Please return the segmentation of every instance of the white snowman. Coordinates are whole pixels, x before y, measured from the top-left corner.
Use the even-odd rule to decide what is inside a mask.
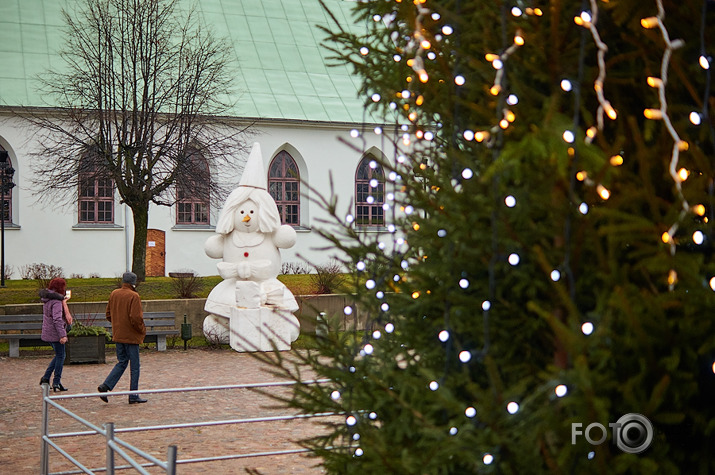
[[[288,322],[287,330],[279,330],[279,337],[293,341],[297,338],[299,331],[298,321],[292,313],[298,309],[297,302],[288,288],[276,278],[281,270],[280,248],[291,248],[296,243],[296,232],[291,226],[281,225],[279,213],[275,202],[267,190],[267,181],[261,156],[260,145],[255,143],[245,167],[238,188],[232,191],[221,210],[216,228],[216,234],[205,242],[205,252],[209,257],[223,259],[217,266],[219,274],[224,280],[211,290],[204,308],[210,314],[204,321],[204,332],[207,337],[229,343],[231,333],[237,331],[239,315],[254,315],[240,310],[266,308]],[[245,322],[241,322],[243,330],[245,334]]]

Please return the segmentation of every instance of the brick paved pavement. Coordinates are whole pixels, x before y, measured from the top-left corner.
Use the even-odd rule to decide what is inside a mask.
[[[275,408],[272,400],[251,390],[236,389],[182,393],[147,394],[147,404],[127,405],[127,395],[110,397],[108,405],[96,398],[83,398],[64,400],[64,406],[96,425],[114,421],[117,432],[120,428],[201,421],[214,421],[290,413],[290,410]],[[0,474],[39,474],[40,460],[41,408],[41,391],[39,380],[51,358],[50,352],[45,351],[18,358],[0,357]],[[309,420],[271,422],[124,433],[117,436],[164,461],[168,445],[178,445],[178,460],[254,452],[287,450],[299,447],[291,441],[320,431],[317,419]],[[253,358],[230,350],[173,349],[163,352],[144,348],[141,352],[141,369],[140,390],[256,383],[278,380]],[[246,467],[257,469],[263,474],[311,474],[325,473],[317,465],[318,461],[303,454],[294,454],[178,465],[178,472],[186,474],[200,473],[223,474],[243,473]],[[94,393],[117,360],[111,350],[105,364],[65,365],[62,382],[70,390],[64,394]],[[60,446],[90,468],[104,467],[105,463],[104,439],[100,435],[55,439]],[[55,433],[87,430],[55,409],[51,409],[50,432]],[[50,472],[68,471],[73,467],[51,447],[50,452]],[[114,391],[128,391],[129,373],[128,369]],[[164,473],[152,467],[150,473]],[[276,392],[287,390],[275,387]],[[137,473],[131,470],[119,473]]]

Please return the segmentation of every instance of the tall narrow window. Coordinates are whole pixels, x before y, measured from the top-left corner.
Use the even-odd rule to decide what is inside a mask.
[[[299,189],[300,181],[299,172],[296,163],[289,153],[285,151],[280,151],[270,163],[268,180],[269,182],[269,192],[275,201],[277,205],[281,218],[281,223],[296,226],[300,224],[300,193]]]
[[[0,182],[0,187],[4,188],[2,195],[2,201],[0,204],[0,212],[2,215],[5,223],[8,224],[12,222],[12,193],[14,186],[10,184],[13,183],[13,176],[14,172],[9,155],[1,146],[0,148],[0,152],[3,152],[1,157],[2,163],[0,163],[0,179],[2,179],[4,174],[4,181]]]
[[[209,224],[210,185],[210,172],[207,161],[204,158],[198,151],[193,151],[189,153],[185,172],[178,178],[176,187],[177,195],[177,224],[188,225],[205,225]]]
[[[383,169],[372,156],[365,156],[360,163],[357,169],[355,182],[356,224],[363,226],[381,226],[385,225],[383,203],[384,205],[384,192],[385,182]]]
[[[107,177],[102,173],[102,169],[98,162],[98,158],[94,155],[89,153],[80,160],[79,173],[79,184],[78,188],[79,194],[78,200],[79,216],[79,223],[98,224],[109,224],[114,222],[114,184],[111,178]]]

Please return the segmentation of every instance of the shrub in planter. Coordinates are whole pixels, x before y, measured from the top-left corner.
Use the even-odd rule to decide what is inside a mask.
[[[104,327],[93,325],[86,325],[79,321],[75,320],[70,331],[68,333],[67,358],[67,363],[105,363],[105,344],[110,338],[109,332]]]

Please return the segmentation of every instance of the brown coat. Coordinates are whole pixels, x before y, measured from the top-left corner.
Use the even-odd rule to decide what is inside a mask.
[[[106,319],[110,321],[112,325],[112,341],[120,343],[139,344],[143,343],[146,334],[146,330],[143,318],[143,312],[139,295],[132,285],[124,283],[122,287],[113,291],[110,295],[106,311]]]

